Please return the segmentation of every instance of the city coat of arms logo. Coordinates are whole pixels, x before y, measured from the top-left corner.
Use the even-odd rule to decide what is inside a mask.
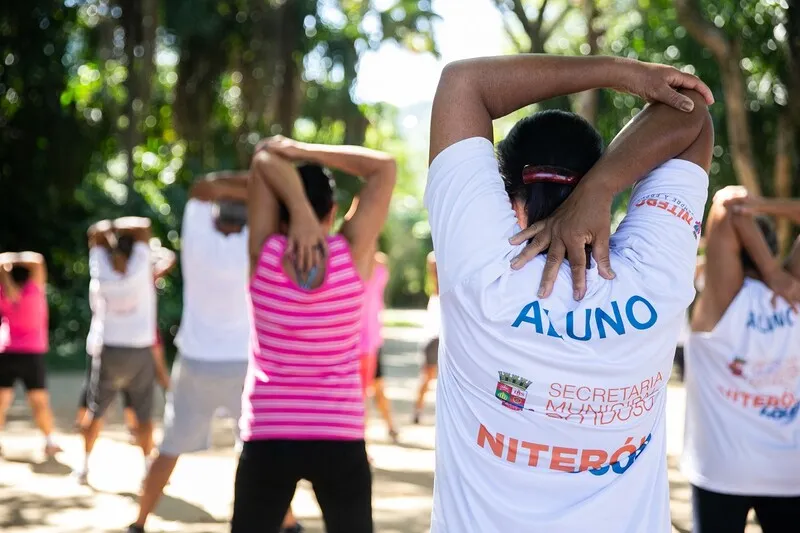
[[[732,374],[739,377],[743,377],[744,367],[745,363],[746,365],[746,360],[737,356],[728,366],[728,367]]]
[[[502,403],[506,407],[516,411],[520,411],[524,409],[527,393],[527,388],[531,385],[532,381],[520,376],[500,371],[495,395]]]

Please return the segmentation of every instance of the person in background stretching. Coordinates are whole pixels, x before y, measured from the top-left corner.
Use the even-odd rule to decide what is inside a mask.
[[[245,386],[240,426],[244,442],[236,475],[231,533],[277,533],[300,479],[312,482],[328,533],[372,533],[371,474],[364,439],[364,400],[360,374],[359,347],[365,283],[373,266],[375,243],[387,216],[396,176],[395,160],[387,154],[359,147],[306,144],[283,138],[273,138],[262,142],[253,158],[248,194],[253,342]],[[329,235],[336,213],[332,177],[323,165],[365,179],[355,212],[344,222],[338,235]],[[296,160],[308,163],[295,168]]]
[[[777,255],[777,239],[771,221],[761,215],[785,216],[800,224],[800,201],[762,199],[751,195],[742,187],[728,187],[715,194],[706,228],[707,245],[704,288],[695,304],[691,334],[686,346],[686,423],[682,470],[692,485],[694,533],[744,533],[749,510],[754,509],[764,533],[786,532],[800,523],[800,442],[798,438],[798,413],[800,409],[800,321],[796,309],[800,301],[800,238],[785,263]]]
[[[83,485],[88,483],[89,459],[102,425],[103,416],[118,392],[125,391],[130,394],[138,423],[137,440],[143,452],[146,472],[153,445],[152,415],[156,374],[152,348],[156,341],[156,295],[149,243],[151,223],[149,219],[137,217],[124,217],[112,221],[101,221],[91,226],[87,232],[89,244],[90,291],[93,313],[87,345],[92,356],[92,371],[88,395],[88,413],[82,429],[85,443],[85,455],[83,464],[74,474]]]
[[[425,194],[438,270],[442,320],[436,412],[436,460],[431,533],[517,531],[584,533],[588,531],[669,533],[671,529],[665,433],[667,385],[684,312],[694,296],[693,277],[713,146],[713,128],[707,106],[712,100],[710,89],[693,76],[665,66],[612,57],[569,57],[534,54],[472,59],[448,64],[442,73],[432,109],[429,176]],[[660,103],[649,105],[628,123],[604,152],[600,134],[579,115],[553,110],[538,112],[519,120],[495,151],[492,120],[549,98],[612,86]],[[613,196],[634,184],[626,216],[612,237],[610,231]]]
[[[47,457],[51,457],[62,450],[52,439],[53,419],[46,383],[46,367],[44,359],[49,349],[48,308],[45,291],[47,272],[43,255],[33,252],[10,253],[0,253],[0,429],[4,427],[6,413],[14,399],[14,383],[19,379],[23,382],[36,424],[45,436],[44,452]]]
[[[384,307],[384,290],[389,279],[388,260],[385,254],[376,251],[372,271],[365,285],[364,303],[360,352],[361,352],[361,367],[362,385],[364,389],[365,398],[371,393],[374,397],[376,405],[382,417],[387,424],[388,434],[391,440],[396,443],[398,438],[398,434],[393,423],[389,399],[385,396],[381,355],[382,356],[383,339],[381,330],[382,324],[381,320]]]
[[[247,173],[221,172],[209,175],[193,184],[185,210],[182,227],[182,266],[184,301],[181,325],[175,341],[180,350],[180,356],[174,368],[174,388],[168,396],[164,421],[164,434],[158,456],[153,462],[143,485],[138,518],[129,528],[129,533],[142,533],[148,516],[156,506],[181,454],[206,450],[210,446],[212,421],[219,407],[238,422],[241,406],[241,394],[247,368],[249,329],[247,293],[248,271],[246,212]],[[289,512],[284,524],[286,533],[301,530]]]
[[[431,382],[438,377],[438,361],[439,339],[441,324],[438,277],[435,254],[432,250],[427,257],[427,275],[430,286],[430,293],[427,310],[425,327],[427,331],[428,340],[423,349],[423,363],[421,371],[421,381],[412,419],[414,424],[419,424],[424,408],[425,397]]]
[[[151,349],[155,366],[156,379],[164,392],[168,391],[170,383],[169,371],[167,367],[163,342],[156,322],[156,342]],[[176,254],[172,251],[162,246],[155,249],[151,249],[155,284],[172,270],[176,264]],[[133,406],[133,401],[129,392],[121,391],[120,395],[123,407],[123,418],[133,443],[137,443],[138,421]],[[92,355],[88,355],[85,379],[82,387],[78,410],[76,415],[75,428],[81,429],[88,412],[88,398],[89,384],[91,380],[92,364]],[[87,346],[87,354],[93,353],[98,354],[102,347],[101,343],[90,337],[91,341],[97,344],[93,346]],[[95,299],[95,303],[90,302],[93,309],[97,306],[95,296],[90,295],[90,300]]]

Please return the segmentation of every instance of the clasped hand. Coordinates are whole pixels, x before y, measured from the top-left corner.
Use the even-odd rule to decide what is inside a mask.
[[[613,279],[615,275],[609,261],[609,247],[611,216],[610,210],[615,190],[592,185],[600,177],[590,172],[550,218],[539,221],[524,229],[510,240],[511,244],[518,245],[530,240],[529,244],[512,262],[512,268],[518,269],[547,249],[547,258],[538,294],[540,298],[547,298],[551,293],[561,265],[566,257],[570,261],[574,300],[582,300],[586,293],[586,248],[591,247],[591,255],[597,264],[600,276],[606,279]],[[660,102],[685,112],[691,112],[694,108],[694,103],[688,96],[681,94],[680,90],[694,90],[700,93],[709,104],[713,104],[713,96],[710,89],[698,78],[669,66],[624,60],[623,76],[617,89],[640,97],[649,102]]]

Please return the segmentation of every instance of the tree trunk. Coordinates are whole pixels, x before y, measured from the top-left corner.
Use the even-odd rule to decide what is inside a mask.
[[[719,65],[724,94],[727,127],[734,170],[740,184],[747,188],[752,194],[761,194],[761,188],[753,153],[752,142],[747,115],[744,77],[740,68],[741,54],[739,43],[735,40],[730,40],[717,28],[703,19],[695,0],[675,0],[679,21],[696,41],[710,50]]]
[[[281,22],[279,40],[279,53],[280,63],[277,72],[275,87],[278,92],[278,103],[276,113],[276,121],[281,133],[286,136],[292,136],[294,122],[297,116],[298,106],[298,90],[301,81],[300,74],[295,56],[299,37],[300,23],[298,19],[297,1],[286,1],[280,9],[280,18]]]
[[[583,0],[583,11],[587,26],[587,43],[589,46],[589,55],[597,55],[599,51],[599,39],[601,34],[596,27],[597,19],[599,15],[599,11],[596,4],[596,0]],[[600,97],[600,91],[596,89],[581,93],[578,97],[578,113],[590,123],[595,126],[599,109]]]
[[[137,66],[136,51],[141,39],[141,22],[142,18],[141,5],[137,0],[122,0],[120,4],[122,11],[121,23],[124,30],[124,51],[127,62],[127,69],[126,88],[128,93],[125,110],[125,114],[128,119],[128,124],[125,139],[125,147],[127,158],[127,191],[126,204],[129,205],[134,194],[134,162],[133,155],[134,149],[138,142],[139,111],[141,103],[138,99],[141,85]]]
[[[774,177],[774,186],[776,198],[791,198],[792,179],[791,151],[793,146],[793,133],[792,120],[785,113],[781,113],[778,118],[777,125]],[[792,236],[792,225],[789,219],[782,217],[777,220],[777,231],[779,250],[780,255],[788,254]]]
[[[789,109],[791,114],[795,129],[800,128],[800,98],[797,91],[800,91],[800,7],[797,2],[791,1],[787,10],[787,22],[786,26],[787,32],[788,54],[788,80],[787,84]]]

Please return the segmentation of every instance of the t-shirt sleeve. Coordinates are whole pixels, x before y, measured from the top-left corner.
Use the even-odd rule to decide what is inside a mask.
[[[695,295],[693,283],[697,252],[708,191],[709,177],[702,168],[688,161],[675,159],[668,161],[634,186],[626,215],[611,240],[611,247],[615,254],[628,260],[644,284],[655,291],[673,291],[683,300],[688,298],[687,305]]]
[[[92,246],[89,251],[89,267],[90,277],[94,279],[103,280],[110,278],[113,270],[110,260],[108,251],[104,247],[98,246]]]
[[[195,199],[190,199],[187,203],[185,207],[181,231],[182,235],[181,244],[183,252],[189,256],[194,256],[198,240],[206,240],[213,237],[213,233],[217,233],[213,221],[213,204]]]
[[[507,268],[514,248],[507,241],[518,229],[514,213],[499,172],[493,145],[488,139],[477,137],[463,140],[448,147],[437,156],[430,166],[424,201],[429,214],[429,220],[436,257],[440,292],[444,293],[482,269],[493,265],[497,275]],[[487,270],[486,275],[495,274]]]

